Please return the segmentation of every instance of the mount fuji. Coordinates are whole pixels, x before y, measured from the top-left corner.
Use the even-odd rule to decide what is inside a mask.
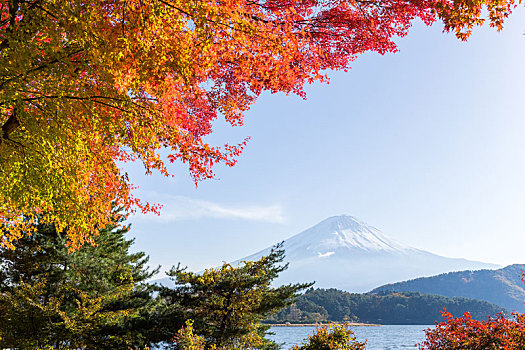
[[[498,265],[462,259],[444,257],[408,246],[389,238],[377,229],[366,224],[351,216],[342,215],[328,218],[316,225],[284,241],[283,245],[286,255],[285,261],[289,263],[289,268],[280,275],[276,284],[316,281],[314,288],[335,288],[358,293],[365,292],[384,284],[454,271],[500,268]],[[232,263],[234,266],[243,261],[256,260],[269,253],[272,247],[268,248]]]

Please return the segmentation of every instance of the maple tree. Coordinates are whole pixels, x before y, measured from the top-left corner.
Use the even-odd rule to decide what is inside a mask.
[[[141,161],[148,174],[155,170],[169,177],[167,162],[181,161],[188,164],[190,173],[196,181],[213,176],[212,166],[221,161],[231,167],[247,142],[219,147],[208,144],[204,138],[212,132],[212,122],[220,116],[233,125],[242,125],[243,114],[263,91],[293,93],[304,96],[303,85],[317,80],[326,81],[324,70],[347,68],[355,56],[368,50],[383,53],[397,51],[393,37],[404,36],[416,17],[430,25],[438,16],[445,20],[447,30],[457,30],[459,36],[479,22],[478,8],[488,5],[492,23],[498,26],[514,2],[507,0],[458,1],[453,0],[91,0],[0,0],[0,223],[3,227],[0,246],[14,247],[12,242],[31,231],[36,221],[54,224],[60,232],[67,229],[69,246],[74,250],[107,225],[112,202],[126,210],[158,211],[158,207],[134,198],[132,182],[119,166],[122,162]],[[161,149],[168,149],[167,157],[161,156]]]
[[[445,310],[442,313],[445,321],[441,323],[437,323],[435,328],[426,330],[426,340],[421,344],[419,344],[419,349],[438,350],[481,349],[494,349],[517,350],[525,348],[525,314],[514,313],[512,318],[506,318],[501,314],[494,318],[489,318],[485,321],[479,321],[472,319],[469,313],[465,313],[461,318],[455,318]]]
[[[497,314],[496,317],[490,317],[486,320],[480,321],[473,319],[469,313],[465,312],[461,318],[454,318],[452,314],[443,308],[442,314],[444,321],[440,323],[436,322],[436,328],[425,330],[426,340],[418,345],[419,350],[443,350],[476,349],[492,349],[519,350],[525,348],[525,314],[513,312],[511,317],[507,317],[502,313]],[[522,272],[521,279],[525,284],[525,272]]]
[[[510,15],[516,6],[516,1],[508,0],[443,0],[441,1],[436,1],[436,12],[443,21],[445,26],[443,30],[455,32],[457,37],[462,40],[466,40],[471,35],[473,27],[479,26],[485,23],[487,18],[489,21],[489,25],[501,31],[505,19]],[[518,0],[517,2],[521,4],[521,0]]]

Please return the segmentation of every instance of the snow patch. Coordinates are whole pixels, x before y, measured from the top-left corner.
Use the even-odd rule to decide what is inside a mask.
[[[325,258],[330,256],[336,253],[332,251],[324,253],[318,252],[318,257],[321,258]]]

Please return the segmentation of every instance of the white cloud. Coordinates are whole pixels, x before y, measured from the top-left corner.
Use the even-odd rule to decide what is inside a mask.
[[[281,223],[284,221],[283,210],[281,205],[252,205],[232,206],[222,205],[209,201],[194,199],[182,196],[172,196],[155,194],[153,202],[158,202],[163,206],[160,212],[160,216],[153,214],[143,214],[137,213],[132,220],[166,222],[170,222],[184,220],[192,220],[205,218],[236,219]]]

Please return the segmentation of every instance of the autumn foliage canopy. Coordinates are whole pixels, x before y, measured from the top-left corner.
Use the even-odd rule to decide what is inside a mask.
[[[209,145],[203,138],[212,132],[212,122],[220,116],[233,125],[243,124],[243,114],[263,91],[292,93],[304,96],[303,86],[316,80],[326,81],[325,71],[345,69],[358,54],[368,51],[383,53],[397,51],[392,38],[405,35],[415,17],[429,24],[440,18],[447,29],[465,40],[473,27],[482,21],[482,8],[486,5],[491,24],[499,27],[514,5],[512,0],[117,0],[0,0],[0,223],[3,227],[0,246],[12,247],[12,242],[31,230],[35,221],[55,224],[58,229],[67,232],[70,248],[76,248],[107,224],[112,204],[127,210],[157,211],[157,207],[134,198],[132,181],[119,167],[123,162],[141,161],[147,172],[157,171],[169,177],[167,162],[183,161],[196,181],[213,176],[212,166],[219,162],[232,166],[245,144]],[[161,157],[161,149],[167,149],[169,156]]]

